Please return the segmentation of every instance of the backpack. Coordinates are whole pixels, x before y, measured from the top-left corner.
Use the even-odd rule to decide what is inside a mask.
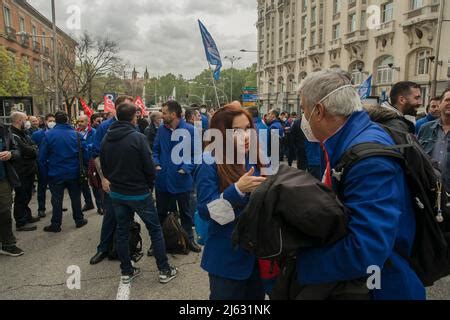
[[[431,286],[438,280],[448,275],[450,268],[449,234],[450,228],[448,228],[450,217],[447,211],[446,194],[441,182],[439,172],[434,169],[431,160],[421,147],[414,135],[379,124],[392,138],[397,145],[387,146],[375,143],[365,143],[354,146],[344,154],[337,166],[333,170],[333,177],[336,194],[342,194],[340,190],[348,170],[361,160],[378,156],[395,158],[402,164],[410,190],[415,213],[416,227],[416,232],[411,255],[394,246],[394,251],[408,261],[424,285]]]
[[[189,238],[187,234],[178,221],[178,217],[176,213],[168,213],[168,214],[163,224],[163,232],[166,248],[166,252],[170,254],[179,254],[186,255],[190,253],[189,244]]]
[[[142,239],[140,234],[141,230],[141,225],[134,220],[130,225],[129,244],[130,256],[132,261],[137,262],[143,257],[142,248]],[[109,260],[119,260],[117,252],[117,243],[116,245],[117,239],[116,232],[113,233],[113,239],[108,252],[108,256]]]

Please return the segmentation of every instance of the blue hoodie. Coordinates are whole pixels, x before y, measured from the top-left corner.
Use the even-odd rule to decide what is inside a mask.
[[[301,285],[309,285],[331,283],[359,279],[369,277],[368,268],[372,266],[381,267],[381,290],[373,290],[372,295],[374,300],[425,300],[425,290],[421,282],[406,260],[394,251],[394,246],[405,252],[411,252],[415,236],[415,216],[410,193],[402,167],[395,159],[383,157],[373,157],[361,161],[349,170],[342,188],[343,192],[341,199],[351,213],[348,227],[349,235],[331,246],[308,250],[299,254],[297,261],[298,279]],[[333,169],[336,166],[345,152],[355,145],[368,142],[393,145],[393,141],[382,128],[370,121],[369,115],[364,112],[357,112],[352,115],[342,129],[324,143]],[[389,258],[391,265],[386,264]]]

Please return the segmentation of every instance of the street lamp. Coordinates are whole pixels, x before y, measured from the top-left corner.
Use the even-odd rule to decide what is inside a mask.
[[[243,58],[234,56],[228,57],[230,56],[225,56],[225,58],[223,59],[227,60],[231,62],[231,92],[230,99],[233,100],[233,71],[234,63],[237,61],[241,60]]]

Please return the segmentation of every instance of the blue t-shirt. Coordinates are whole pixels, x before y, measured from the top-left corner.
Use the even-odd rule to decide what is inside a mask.
[[[0,181],[4,180],[6,177],[6,173],[5,166],[3,161],[0,161]],[[5,151],[4,148],[4,142],[3,138],[0,138],[0,150],[1,152]]]

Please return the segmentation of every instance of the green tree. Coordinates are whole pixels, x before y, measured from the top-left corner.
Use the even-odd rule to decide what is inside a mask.
[[[30,90],[29,69],[26,63],[12,54],[7,51],[4,46],[0,46],[0,95],[7,96],[24,96],[30,94]]]

